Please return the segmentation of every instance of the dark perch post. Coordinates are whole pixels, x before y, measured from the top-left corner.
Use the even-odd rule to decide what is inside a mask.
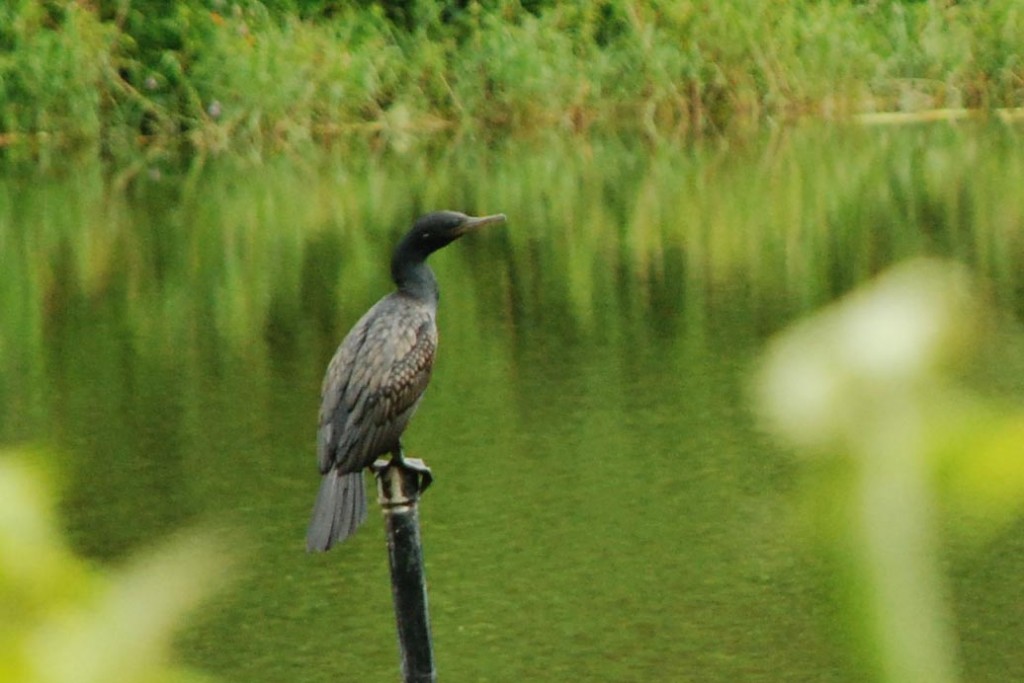
[[[417,506],[419,495],[430,483],[429,471],[417,460],[406,461],[414,467],[392,461],[377,460],[372,467],[377,477],[379,502],[385,515],[393,598],[396,616],[403,677],[404,683],[434,683],[437,679],[434,666]]]

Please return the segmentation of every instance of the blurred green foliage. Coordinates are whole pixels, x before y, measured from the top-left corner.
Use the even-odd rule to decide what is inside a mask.
[[[117,158],[184,150],[204,152],[262,150],[314,139],[322,142],[351,131],[396,134],[454,128],[494,133],[554,126],[577,133],[598,126],[668,133],[716,131],[735,124],[793,119],[802,116],[842,117],[853,113],[955,107],[1019,107],[1024,101],[1024,20],[1015,0],[982,3],[888,2],[661,1],[581,3],[425,0],[381,3],[286,0],[189,0],[182,2],[107,0],[94,4],[63,0],[14,0],[0,8],[0,147],[10,154],[38,155],[40,146],[83,146]]]
[[[168,653],[174,626],[208,592],[213,580],[224,568],[224,559],[215,549],[211,536],[200,534],[184,535],[138,558],[116,572],[103,571],[74,554],[64,540],[55,513],[52,486],[44,472],[23,454],[0,450],[0,683],[197,683],[208,678],[172,663]]]
[[[950,683],[961,680],[960,643],[942,550],[950,545],[943,532],[949,529],[978,545],[1019,518],[1024,498],[1023,410],[965,387],[958,370],[982,344],[988,314],[979,290],[964,268],[951,262],[918,258],[896,266],[836,303],[783,331],[768,346],[756,387],[759,407],[767,425],[802,455],[832,459],[831,466],[818,468],[819,480],[810,488],[812,527],[841,559],[851,622],[863,640],[861,659],[879,680],[894,683],[922,680]]]
[[[114,70],[107,76],[116,80],[125,95],[111,101],[117,112],[116,121],[142,134],[170,137],[189,129],[202,115],[202,102],[191,74],[193,66],[203,53],[210,49],[215,37],[216,14],[210,11],[208,3],[196,0],[181,2],[103,0],[98,3],[100,20],[106,25],[117,27]]]
[[[111,28],[97,21],[96,16],[77,3],[39,2],[32,0],[14,0],[0,5],[0,136],[21,132],[39,133],[41,145],[65,146],[100,139],[103,125],[103,87],[98,87],[110,58],[107,45],[114,35]]]

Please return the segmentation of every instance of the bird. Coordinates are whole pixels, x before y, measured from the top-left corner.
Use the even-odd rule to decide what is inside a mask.
[[[437,280],[425,260],[433,253],[472,231],[507,220],[503,213],[476,217],[453,211],[435,211],[419,217],[393,250],[390,273],[396,289],[373,305],[352,327],[329,362],[322,384],[317,437],[317,462],[322,477],[306,539],[308,552],[324,551],[349,537],[366,519],[367,511],[362,472],[380,456],[391,454],[391,464],[422,469],[428,477],[430,472],[418,461],[404,459],[402,436],[430,381],[438,340],[436,318],[439,295]]]

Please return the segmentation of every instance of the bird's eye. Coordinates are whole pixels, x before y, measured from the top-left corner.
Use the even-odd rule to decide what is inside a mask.
[[[425,232],[421,234],[421,238],[426,239],[430,237],[431,235],[429,232]]]

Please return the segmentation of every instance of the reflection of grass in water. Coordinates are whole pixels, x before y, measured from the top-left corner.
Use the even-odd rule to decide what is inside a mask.
[[[517,314],[537,316],[556,310],[581,331],[615,328],[601,302],[624,295],[641,309],[693,314],[725,295],[780,312],[821,304],[892,261],[922,252],[958,256],[992,278],[992,288],[1009,299],[1020,288],[1019,245],[1024,206],[1017,200],[1024,173],[1008,130],[929,128],[908,130],[802,131],[765,140],[755,138],[688,148],[615,138],[584,146],[557,138],[511,142],[491,150],[464,141],[438,153],[369,153],[358,159],[323,159],[310,167],[279,160],[258,166],[227,164],[205,168],[184,190],[171,180],[139,180],[124,194],[111,191],[97,168],[87,166],[64,178],[5,182],[4,249],[11,256],[0,287],[6,322],[0,343],[3,354],[18,354],[23,340],[39,340],[47,315],[77,296],[84,304],[111,296],[120,301],[140,348],[171,354],[193,345],[201,330],[209,327],[243,353],[258,353],[258,341],[273,323],[280,327],[310,303],[309,283],[330,290],[346,321],[387,288],[388,253],[399,232],[415,213],[440,206],[509,213],[511,224],[435,260],[446,288],[461,290],[482,273],[512,288]],[[324,264],[323,244],[340,263]]]

